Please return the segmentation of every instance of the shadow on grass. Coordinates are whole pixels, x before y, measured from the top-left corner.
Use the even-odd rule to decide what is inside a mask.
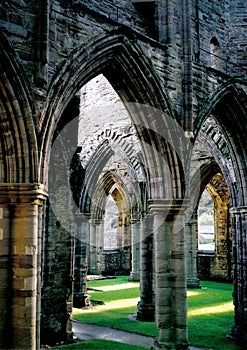
[[[188,290],[188,316],[189,340],[192,345],[217,350],[238,350],[240,348],[232,344],[225,338],[225,334],[231,329],[233,322],[232,285],[228,284],[212,282],[202,282],[201,283],[202,288],[197,290]],[[103,289],[99,292],[92,292],[91,297],[95,300],[103,301],[106,305],[98,306],[90,310],[86,310],[74,309],[74,319],[85,322],[149,336],[157,336],[157,329],[155,323],[151,322],[142,322],[131,319],[128,316],[136,313],[139,296],[139,286],[136,282],[131,289],[123,285],[129,283],[126,277],[118,277],[117,279],[108,281],[107,280],[90,282],[90,288]],[[120,305],[123,303],[131,304],[129,305]],[[104,285],[108,287],[103,291]],[[122,283],[123,289],[120,288]]]

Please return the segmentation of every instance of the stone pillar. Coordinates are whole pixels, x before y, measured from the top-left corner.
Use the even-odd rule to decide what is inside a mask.
[[[37,349],[37,344],[36,339],[39,338],[39,329],[37,329],[37,314],[39,311],[40,283],[40,267],[38,267],[40,261],[38,244],[39,218],[39,208],[46,197],[46,195],[42,187],[38,185],[26,184],[20,185],[14,184],[10,185],[0,184],[0,238],[1,242],[0,247],[0,275],[1,282],[0,293],[0,310],[1,314],[0,327],[0,349]]]
[[[88,267],[88,273],[91,274],[99,274],[97,259],[97,241],[96,231],[97,233],[96,226],[99,220],[91,219],[89,221],[89,248]]]
[[[155,274],[155,291],[156,295],[155,300],[155,318],[158,330],[158,336],[154,343],[154,350],[162,349],[173,350],[188,349],[187,318],[187,288],[185,248],[184,219],[184,212],[181,211],[181,203],[178,201],[154,200],[156,201],[150,201],[150,208],[154,216],[154,226]]]
[[[186,247],[186,251],[187,255],[186,259],[187,271],[187,287],[190,288],[200,288],[199,280],[197,277],[197,223],[198,219],[197,214],[195,211],[191,216],[187,218],[185,225]]]
[[[61,342],[69,342],[73,340],[72,327],[72,311],[74,283],[74,264],[75,242],[75,221],[70,212],[68,212],[66,217],[67,223],[65,228],[55,215],[52,206],[48,199],[46,207],[45,228],[43,236],[42,273],[42,296],[41,305],[42,309],[41,318],[41,345],[54,345]]]
[[[37,298],[36,327],[36,349],[40,349],[41,344],[40,340],[41,318],[41,301],[42,297],[41,293],[42,285],[42,276],[43,256],[42,258],[43,248],[44,239],[43,237],[45,221],[45,215],[46,205],[42,205],[44,206],[39,206],[38,217],[38,249],[37,270]]]
[[[227,335],[228,339],[241,346],[246,346],[247,342],[247,207],[241,207],[237,208],[231,208],[232,220],[232,231],[233,253],[233,272],[234,270],[233,282],[234,286],[233,299],[235,309],[234,324],[231,330]]]
[[[103,253],[104,247],[104,226],[102,221],[98,219],[97,221],[96,232],[96,244],[97,262],[97,269],[99,274],[101,274],[101,272],[105,270],[105,262]]]
[[[140,221],[138,220],[132,220],[131,225],[131,233],[132,231],[131,238],[131,271],[129,279],[131,281],[140,281]]]
[[[77,214],[76,217],[77,221],[76,225],[75,248],[74,273],[74,296],[73,305],[78,308],[85,307],[89,307],[89,296],[87,292],[87,276],[88,266],[87,262],[88,258],[88,244],[89,232],[88,220],[86,219],[84,214]]]
[[[153,273],[153,228],[152,226],[153,222],[153,218],[152,214],[148,214],[142,219],[141,224],[140,251],[140,300],[138,304],[137,313],[137,319],[143,321],[154,321],[155,315],[155,303]]]

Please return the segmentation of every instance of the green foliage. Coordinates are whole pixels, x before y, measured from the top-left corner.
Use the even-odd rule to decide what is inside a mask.
[[[209,282],[201,281],[201,289],[191,290],[188,291],[188,317],[189,339],[191,345],[214,349],[215,350],[236,350],[240,348],[226,341],[225,335],[231,328],[233,321],[232,285],[223,283]],[[104,305],[98,305],[89,310],[74,309],[74,319],[85,322],[109,327],[150,336],[157,336],[157,329],[155,323],[151,322],[141,322],[127,316],[135,314],[139,297],[139,283],[128,282],[128,277],[119,276],[115,279],[88,282],[89,292],[91,299],[104,302]]]

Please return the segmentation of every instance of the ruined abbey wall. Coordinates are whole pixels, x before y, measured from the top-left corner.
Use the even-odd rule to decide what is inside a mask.
[[[132,275],[141,280],[140,307],[138,311],[141,318],[157,319],[158,337],[154,344],[155,349],[180,348],[188,348],[186,296],[186,262],[192,280],[198,287],[196,251],[196,208],[200,195],[216,174],[223,174],[229,194],[233,252],[229,254],[229,239],[225,240],[227,218],[226,201],[218,197],[217,210],[225,225],[219,225],[218,247],[224,259],[215,258],[210,267],[215,275],[220,269],[233,278],[235,314],[234,325],[229,336],[238,343],[246,343],[246,245],[242,244],[246,241],[247,172],[246,165],[246,7],[245,0],[230,1],[162,0],[153,1],[125,0],[105,1],[75,0],[3,0],[0,5],[0,182],[1,200],[0,216],[1,264],[0,308],[3,317],[0,323],[0,348],[38,349],[41,344],[72,340],[71,313],[73,294],[77,303],[87,304],[86,277],[89,266],[91,271],[99,272],[96,247],[102,247],[102,223],[107,197],[111,194],[119,209],[119,242],[125,246],[129,269],[135,267]],[[128,110],[132,126],[121,107],[109,118],[101,114],[102,106],[96,111],[89,111],[86,121],[79,117],[81,108],[85,110],[89,102],[84,100],[86,84],[103,74]],[[140,264],[130,261],[131,255],[139,258]],[[104,122],[102,128],[94,122],[96,118]],[[226,266],[226,259],[233,261],[232,267]],[[104,85],[98,84],[103,91],[101,99],[106,92]],[[94,86],[87,91],[93,97]],[[59,305],[57,309],[49,307],[51,303]],[[7,329],[13,336],[4,337]],[[117,98],[110,93],[110,100]]]

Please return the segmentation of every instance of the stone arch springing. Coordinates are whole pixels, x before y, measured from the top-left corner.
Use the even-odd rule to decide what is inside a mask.
[[[245,163],[246,165],[246,139],[245,135],[246,131],[246,122],[247,98],[245,93],[242,88],[231,83],[226,83],[217,90],[208,103],[206,108],[202,108],[202,111],[195,123],[195,140],[198,138],[214,150],[214,155],[218,164],[219,164],[226,179],[230,195],[231,206],[245,205],[247,201],[246,191],[243,190],[246,186],[247,177]],[[217,125],[221,135],[218,141],[211,137],[214,128],[204,128],[210,115],[215,121],[212,125]],[[224,158],[227,158],[228,162],[224,162]]]
[[[38,175],[38,166],[39,162],[38,155],[37,127],[38,113],[37,107],[34,103],[35,100],[32,94],[28,79],[18,59],[2,33],[0,33],[0,67],[1,71],[0,86],[0,103],[1,135],[1,142],[3,158],[4,173],[0,181],[5,182],[19,183],[36,182],[39,180]]]

